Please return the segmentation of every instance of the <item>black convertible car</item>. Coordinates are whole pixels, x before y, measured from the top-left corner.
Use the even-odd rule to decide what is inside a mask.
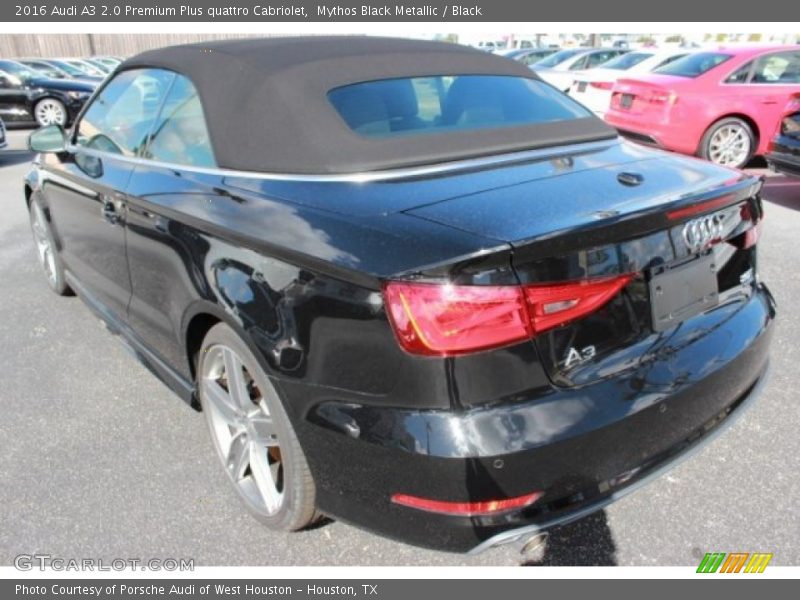
[[[292,531],[306,526],[323,513],[420,546],[472,552],[581,517],[642,484],[727,427],[757,393],[765,378],[776,307],[757,271],[756,246],[762,215],[759,179],[709,163],[628,144],[586,109],[537,78],[525,65],[456,45],[395,39],[314,37],[218,42],[153,50],[128,60],[107,80],[67,133],[54,126],[31,134],[30,147],[42,153],[24,184],[34,237],[49,284],[59,295],[75,290],[178,396],[203,408],[216,451],[230,480],[251,512],[269,526]]]
[[[800,176],[800,100],[795,100],[788,108],[786,116],[782,119],[778,133],[771,143],[770,150],[766,157],[771,168],[789,175]]]
[[[30,68],[11,60],[0,60],[0,115],[9,127],[14,126],[22,127],[56,125],[66,126],[73,120],[95,89],[96,85],[86,81],[66,79],[53,79],[45,77]]]

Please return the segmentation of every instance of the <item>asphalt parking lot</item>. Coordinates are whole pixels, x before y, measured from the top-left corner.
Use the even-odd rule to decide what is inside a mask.
[[[12,565],[15,555],[41,553],[67,558],[193,558],[196,565],[697,565],[705,552],[773,552],[772,565],[800,565],[800,484],[798,480],[800,393],[800,277],[800,181],[770,174],[765,190],[767,216],[760,251],[760,272],[778,300],[780,315],[772,359],[772,378],[760,400],[721,438],[659,480],[586,519],[551,531],[546,542],[524,557],[512,547],[497,548],[473,557],[427,551],[387,540],[335,521],[298,534],[274,533],[257,524],[240,505],[213,452],[203,419],[145,370],[76,298],[58,298],[49,291],[37,264],[22,195],[22,179],[31,156],[22,149],[27,131],[12,131],[12,151],[0,153],[0,381],[0,565]]]

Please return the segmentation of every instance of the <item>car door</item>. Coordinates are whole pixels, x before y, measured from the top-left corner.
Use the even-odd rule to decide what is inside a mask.
[[[724,85],[734,91],[743,113],[754,119],[760,134],[760,152],[764,151],[769,140],[776,130],[786,105],[793,95],[800,93],[800,50],[767,53],[737,70],[727,78]]]
[[[220,211],[227,205],[236,204],[222,189],[222,176],[213,171],[216,166],[205,118],[197,92],[189,79],[177,74],[142,155],[143,159],[132,176],[127,189],[127,248],[132,288],[132,293],[128,313],[128,324],[149,349],[170,364],[179,367],[185,364],[181,332],[183,310],[198,298],[208,295],[204,282],[205,265],[197,263],[197,257],[206,256],[212,239],[189,226],[177,214],[207,220],[207,211]]]
[[[8,124],[27,122],[32,120],[30,92],[19,79],[5,72],[0,70],[0,117]]]
[[[121,72],[110,81],[94,99],[73,129],[67,153],[48,157],[48,176],[43,191],[66,268],[82,288],[118,319],[124,319],[131,292],[125,245],[126,210],[124,192],[134,168],[131,158],[135,158],[143,147],[163,99],[174,75],[164,71],[141,69]]]

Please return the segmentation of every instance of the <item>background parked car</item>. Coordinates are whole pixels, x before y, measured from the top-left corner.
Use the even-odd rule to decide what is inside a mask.
[[[42,77],[36,72],[15,61],[0,60],[0,116],[5,120],[7,125],[26,126],[42,126],[54,124],[64,126],[71,122],[94,91],[95,85],[87,82],[69,79],[50,79]]]
[[[68,61],[60,59],[26,59],[19,60],[20,63],[29,66],[34,67],[38,64],[54,67],[66,73],[70,78],[88,81],[92,81],[96,83],[102,81],[103,76],[91,75],[84,70],[79,68]]]
[[[648,73],[688,54],[688,50],[677,48],[678,49],[661,50],[649,49],[634,51],[624,54],[610,60],[599,67],[585,71],[575,72],[573,83],[568,93],[601,117],[606,111],[610,103],[613,85],[620,77]]]
[[[776,135],[773,140],[766,158],[771,168],[789,175],[800,176],[800,97],[791,101],[787,107],[785,116],[781,121]]]
[[[92,59],[94,60],[103,64],[104,64],[113,70],[117,66],[122,63],[122,59],[116,57],[100,56],[96,56]]]
[[[567,91],[572,83],[575,71],[595,68],[615,57],[627,52],[627,50],[611,48],[573,48],[559,51],[530,66],[537,75],[560,90]]]
[[[105,75],[109,74],[114,70],[115,66],[111,66],[93,57],[84,59],[82,60],[87,63],[97,69]]]
[[[3,120],[0,117],[0,149],[6,148],[8,144],[5,127]]]
[[[524,49],[516,49],[498,52],[498,54],[525,64],[530,65],[535,63],[550,55],[554,54],[559,48],[526,48]]]
[[[43,77],[54,79],[65,79],[74,78],[64,70],[40,60],[30,59],[20,59],[16,61],[31,69]]]
[[[796,46],[779,47],[744,47],[697,52],[668,64],[651,74],[631,79],[621,78],[615,86],[605,119],[622,133],[633,140],[708,159],[716,163],[741,168],[755,155],[763,155],[790,99],[800,91],[800,49]]]

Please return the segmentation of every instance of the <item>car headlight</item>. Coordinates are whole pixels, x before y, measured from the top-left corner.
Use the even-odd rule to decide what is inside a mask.
[[[78,91],[69,91],[67,93],[68,97],[74,100],[85,100],[89,98],[91,94],[90,92]]]

